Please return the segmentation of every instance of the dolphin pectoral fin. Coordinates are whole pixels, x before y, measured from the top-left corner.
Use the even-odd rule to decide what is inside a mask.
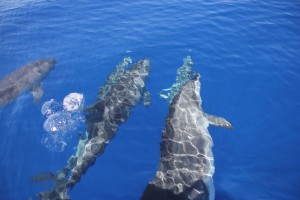
[[[143,103],[146,108],[148,108],[150,104],[151,96],[150,92],[147,90],[146,90],[143,95]]]
[[[41,83],[33,87],[32,91],[31,92],[33,96],[35,102],[40,102],[41,99],[43,95],[43,90],[42,85]]]
[[[208,121],[210,125],[218,126],[226,128],[233,129],[233,127],[227,120],[222,117],[218,117],[213,115],[211,115],[204,113],[204,115]]]

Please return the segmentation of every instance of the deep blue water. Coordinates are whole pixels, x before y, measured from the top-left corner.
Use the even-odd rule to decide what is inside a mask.
[[[48,184],[32,183],[31,177],[43,171],[56,171],[65,166],[67,158],[73,153],[78,139],[76,131],[63,152],[57,153],[49,151],[41,142],[45,117],[40,114],[42,103],[50,99],[60,101],[71,92],[84,93],[85,105],[90,105],[95,101],[98,87],[104,84],[107,76],[125,56],[131,56],[134,61],[146,57],[150,57],[152,69],[146,88],[152,93],[151,106],[147,109],[140,105],[134,109],[128,121],[121,126],[116,136],[107,147],[103,154],[70,193],[71,198],[75,200],[131,200],[138,199],[149,181],[153,179],[159,160],[159,144],[164,123],[168,110],[167,100],[159,98],[158,92],[162,89],[170,87],[175,80],[177,68],[181,66],[183,57],[191,55],[194,62],[194,69],[201,74],[201,94],[203,101],[203,109],[208,113],[224,117],[234,125],[234,131],[213,127],[208,128],[214,140],[214,151],[216,171],[214,178],[217,200],[295,200],[300,198],[300,147],[300,100],[300,1],[280,1],[276,0],[262,1],[250,0],[234,1],[230,0],[202,1],[171,0],[161,1],[104,1],[13,0],[0,2],[0,77],[29,62],[43,57],[54,56],[57,61],[56,67],[44,81],[44,95],[41,104],[33,104],[33,99],[28,93],[23,95],[0,111],[0,200],[36,199],[35,193],[46,189]]]

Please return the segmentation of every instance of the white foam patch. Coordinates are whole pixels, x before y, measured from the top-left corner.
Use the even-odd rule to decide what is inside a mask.
[[[65,110],[70,111],[75,111],[81,109],[83,107],[84,99],[83,94],[77,93],[72,93],[68,94],[64,99],[63,102],[63,106]]]

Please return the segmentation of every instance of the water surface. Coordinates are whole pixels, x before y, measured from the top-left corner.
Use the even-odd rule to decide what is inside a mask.
[[[73,200],[90,199],[130,200],[139,198],[147,184],[154,176],[159,160],[159,144],[166,114],[168,110],[166,101],[159,98],[158,94],[161,89],[170,87],[175,80],[177,68],[182,65],[182,59],[188,55],[192,56],[195,70],[201,73],[203,108],[206,112],[226,117],[234,126],[236,130],[230,131],[213,127],[209,129],[214,141],[214,149],[216,172],[214,178],[217,200],[288,199],[298,199],[300,195],[298,187],[300,178],[299,142],[300,88],[299,70],[300,42],[300,4],[296,1],[282,1],[272,0],[264,2],[254,0],[233,1],[229,0],[205,1],[178,1],[174,0],[156,1],[74,1],[43,0],[33,1],[0,1],[0,77],[33,60],[53,55],[57,61],[56,67],[43,83],[45,92],[41,104],[33,104],[33,98],[28,94],[24,94],[0,111],[0,170],[0,199],[13,200],[36,198],[34,194],[50,186],[32,183],[30,177],[43,171],[56,171],[65,165],[67,158],[71,155],[78,140],[76,131],[69,134],[73,134],[64,151],[59,153],[49,151],[41,142],[44,133],[43,126],[45,118],[40,112],[43,102],[53,99],[62,102],[64,97],[73,91],[84,94],[86,106],[95,102],[98,87],[104,84],[106,77],[125,56],[131,56],[134,61],[146,57],[151,58],[152,68],[147,87],[152,94],[151,106],[147,109],[140,105],[134,109],[128,121],[121,126],[114,140],[109,144],[104,153],[70,193]],[[77,131],[84,130],[82,125]]]

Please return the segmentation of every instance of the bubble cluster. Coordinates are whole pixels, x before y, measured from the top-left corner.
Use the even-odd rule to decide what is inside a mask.
[[[41,114],[47,117],[51,116],[50,115],[60,111],[61,109],[62,111],[62,106],[57,102],[53,99],[50,100],[44,103],[41,109]]]
[[[64,131],[69,128],[72,124],[71,114],[67,112],[61,111],[63,112],[58,112],[51,115],[46,119],[43,125],[43,129],[47,132],[53,132]]]
[[[71,93],[69,94],[64,98],[63,102],[63,106],[65,110],[70,111],[75,111],[82,108],[83,106],[84,101],[82,100],[84,99],[83,94],[75,93]]]
[[[85,119],[83,114],[81,110],[83,106],[84,98],[82,94],[76,93],[69,93],[64,99],[62,104],[57,102],[52,99],[44,103],[41,109],[41,114],[47,117],[43,124],[43,128],[46,132],[42,139],[42,143],[49,151],[58,152],[63,151],[68,142],[72,137],[79,126],[83,123]]]

